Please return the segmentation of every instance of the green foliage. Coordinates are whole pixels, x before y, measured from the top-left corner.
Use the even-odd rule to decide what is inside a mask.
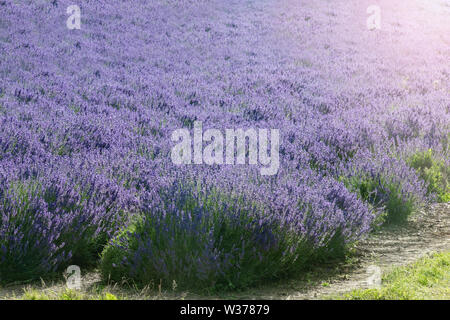
[[[407,219],[417,206],[417,200],[413,195],[404,193],[401,183],[385,176],[373,177],[362,173],[353,176],[341,179],[349,190],[352,192],[356,192],[360,198],[377,208],[383,208],[385,213],[378,216],[375,225],[394,223],[402,223]]]
[[[449,181],[450,177],[450,167],[447,166],[443,160],[439,161],[434,155],[432,150],[430,148],[429,150],[415,153],[408,160],[408,164],[417,171],[418,175],[427,183],[427,190],[428,194],[435,194],[439,202],[450,202],[450,185]]]
[[[126,281],[127,279],[128,270],[126,266],[120,263],[128,254],[123,246],[128,244],[128,249],[129,251],[137,249],[137,241],[130,241],[129,236],[136,233],[136,225],[142,223],[137,221],[122,231],[106,246],[101,255],[100,271],[105,281],[110,281],[119,282],[123,280]]]

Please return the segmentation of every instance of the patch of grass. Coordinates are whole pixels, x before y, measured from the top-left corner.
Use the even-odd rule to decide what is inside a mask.
[[[377,289],[355,290],[336,298],[338,299],[355,300],[428,300],[433,299],[446,300],[450,299],[450,251],[441,253],[437,253],[421,259],[416,262],[406,266],[396,268],[383,276],[383,280],[382,287]]]
[[[24,289],[24,294],[19,299],[26,300],[120,300],[121,298],[111,293],[107,292],[95,295],[88,295],[84,293],[74,290],[67,288],[59,291],[47,292],[40,290],[32,288]]]
[[[433,152],[430,148],[429,150],[415,153],[408,160],[408,164],[417,171],[418,175],[427,183],[427,190],[428,194],[436,194],[438,202],[450,202],[450,185],[449,181],[450,177],[450,167],[446,166],[445,162],[436,158]]]

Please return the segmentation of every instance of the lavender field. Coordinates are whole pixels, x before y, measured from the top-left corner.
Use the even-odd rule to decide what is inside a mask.
[[[120,1],[0,0],[0,284],[19,282],[60,275],[71,264],[85,269],[98,268],[104,281],[120,283],[124,280],[142,287],[152,283],[211,292],[239,289],[301,273],[307,266],[342,257],[354,244],[370,235],[372,230],[402,223],[427,203],[450,202],[450,2],[445,0],[387,1],[217,0],[126,0]],[[273,140],[262,150],[279,160],[274,174],[260,174],[267,165],[260,153],[253,164],[252,153],[244,148],[245,164],[224,162],[226,150],[218,142],[217,135],[203,140],[203,158],[209,150],[214,161],[174,163],[175,130],[185,129],[192,136],[200,123],[205,130],[279,130],[279,146]],[[374,4],[380,8],[380,26],[368,28],[368,8]],[[68,6],[79,5],[81,21],[79,28],[70,28]],[[244,146],[250,148],[251,136]]]

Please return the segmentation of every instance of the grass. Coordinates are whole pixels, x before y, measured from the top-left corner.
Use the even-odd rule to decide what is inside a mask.
[[[29,288],[31,289],[25,289],[23,296],[19,299],[26,300],[120,300],[120,298],[113,294],[108,292],[103,293],[95,295],[88,295],[75,290],[70,289],[60,290],[62,291],[47,292],[35,289]]]
[[[357,194],[360,198],[376,208],[383,208],[383,212],[375,222],[373,226],[395,224],[404,224],[420,203],[413,194],[409,194],[403,191],[401,182],[395,180],[387,175],[381,174],[376,177],[363,173],[346,178],[340,178],[349,190]]]
[[[381,288],[374,289],[354,290],[341,296],[332,298],[338,299],[351,300],[450,300],[450,251],[438,253],[423,258],[413,263],[406,266],[396,268],[390,272],[383,275]]]

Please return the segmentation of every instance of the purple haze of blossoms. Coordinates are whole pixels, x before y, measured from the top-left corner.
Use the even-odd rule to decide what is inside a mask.
[[[0,1],[0,280],[25,261],[33,261],[24,270],[35,276],[67,265],[80,248],[103,234],[110,238],[127,223],[131,215],[150,210],[176,215],[180,213],[169,209],[172,199],[160,196],[183,185],[183,181],[202,181],[207,194],[213,187],[225,194],[241,195],[262,209],[253,214],[267,225],[274,224],[309,239],[315,247],[325,246],[338,229],[348,244],[367,235],[378,213],[346,188],[339,178],[363,170],[376,175],[385,172],[402,182],[405,192],[424,196],[424,187],[405,163],[405,158],[412,152],[431,148],[448,162],[450,47],[436,35],[448,36],[449,23],[426,26],[401,26],[403,34],[387,22],[377,34],[350,20],[350,12],[362,12],[361,21],[365,22],[365,5],[341,1],[333,3],[303,1],[280,3],[273,1],[143,1],[79,1],[82,19],[81,30],[68,30],[66,8],[74,3],[66,0],[40,1]],[[201,121],[205,128],[280,128],[280,168],[275,176],[260,176],[256,166],[178,166],[171,163],[172,131],[181,128],[192,129],[195,121]],[[264,245],[272,245],[269,233],[255,231]],[[213,259],[214,248],[206,246],[200,258]],[[187,229],[196,227],[196,217],[179,222]],[[411,46],[411,38],[414,44],[429,40],[430,46]],[[204,267],[224,268],[225,262]],[[155,260],[162,273],[166,267]],[[152,250],[144,246],[140,250]]]

